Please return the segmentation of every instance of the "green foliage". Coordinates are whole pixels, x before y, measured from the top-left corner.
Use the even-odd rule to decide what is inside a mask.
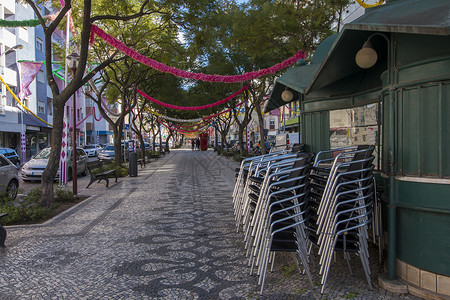
[[[12,224],[16,224],[28,221],[34,221],[39,220],[46,217],[48,213],[48,209],[40,206],[38,202],[40,198],[41,194],[39,187],[36,187],[28,192],[28,194],[23,198],[16,201],[11,201],[4,203],[0,206],[0,211],[8,213],[9,215],[4,218],[4,225]]]
[[[147,150],[146,153],[147,157],[156,158],[154,157],[159,158],[160,158],[160,154],[161,155],[159,151],[153,151]]]
[[[38,202],[42,194],[40,189],[41,188],[37,187],[29,191],[23,200],[23,201],[26,205],[30,205],[34,204]]]
[[[117,167],[116,172],[118,177],[125,177],[129,175],[129,173],[127,169],[123,167]]]
[[[62,203],[76,203],[78,200],[71,191],[60,188],[56,188],[55,191],[56,198],[54,203],[48,207],[42,207],[39,202],[41,195],[40,187],[36,187],[28,192],[25,196],[14,201],[9,200],[5,201],[1,198],[0,205],[0,212],[9,214],[3,218],[3,225],[9,225],[39,222],[48,219],[52,212],[56,209],[60,207]]]
[[[76,198],[75,197],[72,191],[66,189],[60,188],[56,188],[55,190],[55,194],[58,200],[62,202],[70,202],[75,201]]]

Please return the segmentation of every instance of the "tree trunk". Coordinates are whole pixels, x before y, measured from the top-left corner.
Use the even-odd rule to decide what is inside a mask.
[[[119,126],[113,126],[114,140],[114,145],[115,157],[114,162],[116,166],[120,166],[122,163],[122,155],[123,155],[121,147],[121,140],[122,142],[121,136],[123,127],[123,123],[121,124],[122,125],[118,124]]]
[[[61,100],[59,96],[54,99],[54,110],[53,123],[51,145],[51,151],[47,166],[44,171],[42,175],[41,182],[41,191],[42,195],[39,202],[41,206],[48,207],[54,203],[54,194],[53,187],[54,179],[57,173],[59,167],[61,146],[62,142],[63,125],[64,111],[65,102]],[[67,159],[70,161],[70,158]]]
[[[245,156],[244,141],[243,134],[244,126],[242,126],[240,125],[238,129],[238,138],[239,142],[240,154],[241,156]]]
[[[137,133],[139,142],[141,146],[140,147],[142,158],[145,162],[145,156],[146,150],[142,134],[139,133],[141,132]]]
[[[265,142],[264,129],[264,121],[260,105],[256,105],[256,110],[258,117],[258,124],[260,135],[260,142],[261,154],[266,154]]]

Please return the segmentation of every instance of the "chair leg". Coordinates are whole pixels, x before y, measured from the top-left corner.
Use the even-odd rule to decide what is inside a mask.
[[[89,183],[86,188],[86,189],[90,187],[89,186],[96,180],[92,180],[92,178]]]
[[[98,183],[99,182],[102,180],[105,180],[106,182],[106,187],[110,186],[109,185],[109,179],[106,177],[102,177],[104,178],[99,179]]]

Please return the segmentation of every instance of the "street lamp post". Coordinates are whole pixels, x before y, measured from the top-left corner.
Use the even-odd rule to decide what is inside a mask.
[[[72,172],[73,194],[77,196],[77,161],[76,156],[77,158],[76,137],[76,91],[73,95],[73,112],[72,145]],[[76,71],[78,67],[79,59],[79,55],[74,52],[66,57],[66,61],[68,68],[72,70],[73,76],[72,78],[74,78]]]

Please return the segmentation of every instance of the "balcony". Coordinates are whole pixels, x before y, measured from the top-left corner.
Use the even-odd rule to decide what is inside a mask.
[[[0,40],[6,47],[10,48],[16,45],[17,44],[16,42],[17,40],[15,34],[12,33],[5,28],[0,28]]]
[[[4,67],[0,67],[0,73],[7,85],[11,87],[16,87],[17,85],[17,72],[8,68]]]
[[[15,0],[2,0],[2,4],[5,10],[5,14],[15,14]]]

